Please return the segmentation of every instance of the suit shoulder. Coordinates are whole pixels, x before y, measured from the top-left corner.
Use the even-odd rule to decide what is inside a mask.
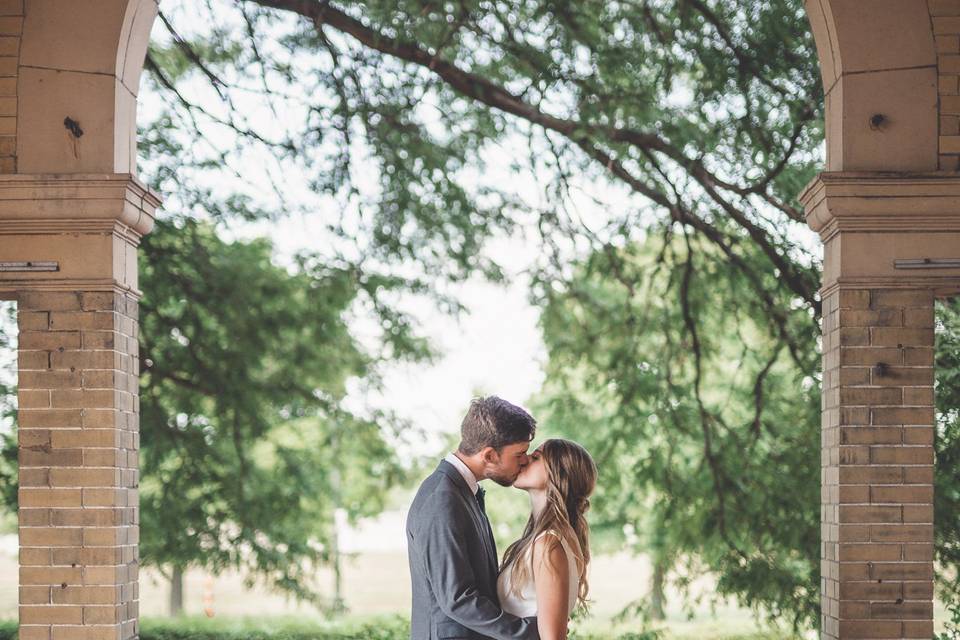
[[[421,484],[413,502],[421,502],[425,504],[432,504],[438,501],[447,501],[453,499],[460,499],[460,493],[459,489],[453,481],[444,473],[436,471],[425,479]]]
[[[410,508],[410,514],[425,517],[442,513],[448,513],[453,510],[460,511],[463,507],[463,499],[459,489],[449,477],[440,472],[435,472],[424,480],[419,489]]]

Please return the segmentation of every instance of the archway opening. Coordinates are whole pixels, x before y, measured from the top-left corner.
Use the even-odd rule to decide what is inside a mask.
[[[19,334],[16,315],[17,311],[16,301],[0,299],[0,450],[4,455],[0,456],[0,490],[10,493],[4,499],[5,504],[16,504],[15,495],[18,485],[18,467],[16,442],[18,437],[16,425],[18,400],[17,396],[18,374],[18,344]],[[0,508],[0,593],[9,594],[3,601],[7,606],[0,606],[0,618],[12,618],[16,616],[16,594],[19,584],[17,567],[18,563],[18,529],[17,512]]]
[[[935,483],[934,508],[935,538],[934,563],[935,576],[934,625],[936,633],[945,633],[949,628],[954,633],[960,632],[960,575],[956,569],[960,555],[960,541],[956,534],[960,517],[960,475],[957,471],[960,466],[960,297],[938,300],[936,307],[935,416]]]

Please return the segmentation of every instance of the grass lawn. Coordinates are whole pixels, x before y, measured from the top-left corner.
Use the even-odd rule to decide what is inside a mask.
[[[305,621],[302,617],[292,616],[242,616],[209,619],[192,615],[177,622],[167,618],[143,618],[141,625],[143,635],[150,637],[162,637],[164,629],[176,628],[201,632],[196,635],[219,633],[242,636],[253,631],[276,633],[282,635],[322,631],[347,634],[364,628],[381,629],[387,638],[395,630],[400,632],[401,637],[406,637],[406,628],[401,618],[394,616],[367,616],[350,615],[334,621],[313,620]],[[702,622],[692,622],[685,625],[669,625],[662,638],[681,640],[787,640],[795,637],[783,631],[773,631],[765,633],[740,633],[735,630],[741,626],[737,621],[717,619],[708,623]],[[635,626],[623,625],[613,630],[607,625],[602,629],[591,629],[589,625],[581,625],[580,630],[595,640],[602,638],[614,638],[627,632],[640,630]]]
[[[344,572],[344,596],[351,611],[344,622],[329,623],[313,608],[259,587],[246,588],[240,575],[227,573],[214,578],[198,571],[188,571],[185,581],[185,608],[191,624],[234,629],[253,628],[272,629],[300,625],[314,628],[371,623],[409,614],[409,579],[404,552],[362,553],[349,561]],[[597,556],[592,566],[591,593],[593,617],[578,624],[576,629],[595,636],[612,637],[639,630],[637,624],[614,624],[613,619],[628,603],[644,594],[650,578],[647,559],[618,554]],[[663,640],[791,640],[795,638],[786,629],[772,630],[757,622],[753,613],[732,603],[702,604],[685,611],[678,593],[667,591],[667,620],[656,627],[664,630]],[[140,575],[140,610],[144,630],[164,623],[168,605],[168,586],[152,569],[143,569]],[[0,620],[17,620],[18,566],[15,557],[0,554]],[[711,594],[713,584],[707,577],[694,584],[694,592]],[[947,615],[938,602],[934,615],[940,629]],[[209,620],[203,613],[205,602],[210,602],[215,616]],[[332,584],[332,576],[322,575],[318,577],[322,585]]]

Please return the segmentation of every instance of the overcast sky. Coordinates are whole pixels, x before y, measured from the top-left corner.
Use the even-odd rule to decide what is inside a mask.
[[[527,300],[528,281],[524,273],[537,247],[517,235],[492,241],[488,252],[506,268],[508,284],[501,285],[474,278],[453,290],[471,311],[458,320],[436,309],[429,301],[411,298],[405,306],[420,320],[419,329],[443,355],[433,364],[392,365],[388,368],[382,395],[372,398],[354,397],[349,400],[360,405],[369,400],[378,406],[395,411],[418,427],[435,433],[436,437],[423,442],[419,454],[435,454],[443,443],[443,435],[456,431],[470,399],[477,393],[498,395],[522,406],[540,388],[546,355],[537,324],[539,313]],[[281,258],[309,246],[318,216],[294,216],[275,222],[246,225],[238,229],[237,236],[246,237],[269,234]]]

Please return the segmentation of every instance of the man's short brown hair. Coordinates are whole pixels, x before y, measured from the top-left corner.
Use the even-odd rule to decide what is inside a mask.
[[[504,446],[520,442],[528,442],[533,439],[536,427],[536,420],[524,409],[496,396],[473,399],[461,426],[461,440],[458,451],[466,455],[473,455],[486,447],[491,447],[500,452]]]

